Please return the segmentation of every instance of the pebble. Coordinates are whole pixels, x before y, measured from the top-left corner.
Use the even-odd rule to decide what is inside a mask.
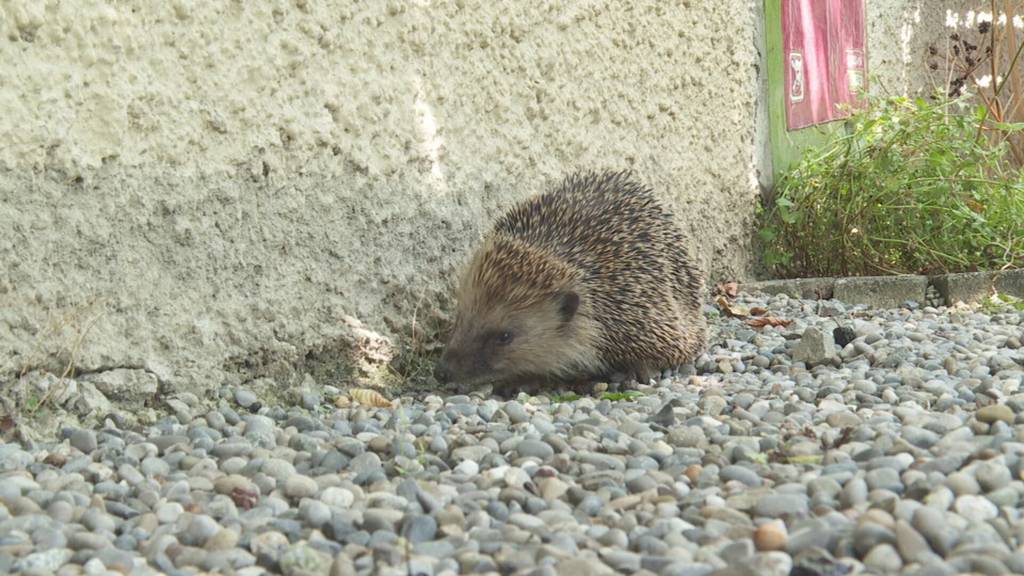
[[[998,514],[998,508],[989,500],[982,496],[968,494],[957,497],[954,506],[955,511],[963,518],[970,523],[981,523],[995,518]]]
[[[94,431],[82,429],[77,429],[72,432],[69,440],[71,445],[78,450],[84,453],[89,454],[96,450],[98,446],[97,434]]]
[[[530,457],[537,458],[544,461],[552,457],[554,453],[554,449],[548,444],[539,440],[524,439],[517,445],[516,450],[521,457]]]
[[[792,573],[793,561],[790,555],[786,553],[778,551],[762,553],[756,555],[750,560],[746,564],[755,575],[762,576],[790,576]]]
[[[436,521],[433,517],[425,515],[416,515],[407,519],[403,529],[404,537],[414,544],[433,540],[436,535],[438,526]]]
[[[976,416],[979,421],[986,423],[1002,422],[1011,423],[1015,417],[1013,410],[1004,404],[991,404],[977,410]]]
[[[248,409],[258,402],[258,398],[251,390],[240,388],[235,391],[234,397],[237,404],[243,408]]]
[[[926,561],[933,555],[926,539],[905,520],[898,520],[895,525],[895,535],[897,548],[902,559],[908,563],[920,563]]]
[[[981,463],[977,468],[975,472],[975,477],[981,489],[987,492],[992,492],[1008,486],[1012,479],[1012,475],[1009,469],[1006,465],[996,462],[989,461]]]
[[[355,495],[349,490],[335,486],[331,486],[324,489],[320,496],[320,501],[324,504],[331,507],[343,509],[351,507],[355,500]]]
[[[808,501],[805,495],[798,494],[770,494],[758,499],[754,512],[759,516],[773,517],[806,515],[809,510]]]
[[[184,508],[179,502],[163,502],[155,509],[157,520],[162,524],[174,524],[184,512]]]
[[[814,327],[807,327],[804,332],[799,342],[792,352],[794,361],[804,363],[810,366],[821,364],[830,361],[836,354],[834,338],[831,332]]]
[[[924,537],[933,549],[944,557],[950,553],[958,538],[958,534],[955,528],[948,524],[943,513],[939,510],[930,506],[924,506],[919,508],[914,512],[911,523],[913,528]]]
[[[444,575],[466,573],[687,575],[730,574],[994,574],[1022,572],[1021,532],[1024,350],[1010,345],[1019,336],[1024,315],[913,305],[887,310],[778,296],[740,294],[740,305],[794,321],[787,327],[753,329],[740,319],[714,315],[707,353],[677,374],[667,370],[648,383],[627,382],[575,397],[554,390],[503,397],[478,391],[461,395],[416,394],[392,408],[333,404],[342,392],[307,377],[285,404],[256,397],[271,381],[226,386],[205,396],[175,393],[147,425],[122,429],[114,417],[93,428],[64,427],[52,440],[0,444],[0,572],[76,574],[159,573],[407,574]],[[624,399],[602,394],[606,390],[635,392]]]
[[[732,465],[722,468],[721,475],[723,481],[735,480],[752,487],[760,486],[763,482],[762,478],[752,469],[740,466]]]
[[[314,496],[318,490],[317,482],[308,476],[298,475],[294,475],[289,477],[285,480],[283,489],[286,496],[296,499],[308,498]]]
[[[899,554],[893,546],[886,543],[875,546],[864,558],[864,566],[875,569],[885,573],[893,573],[897,572],[903,567],[903,563]]]
[[[202,514],[192,516],[191,520],[185,530],[181,532],[180,537],[181,542],[187,545],[201,547],[205,545],[209,539],[219,532],[221,528],[215,520],[209,516]]]
[[[786,527],[784,523],[779,521],[774,521],[763,524],[756,529],[753,535],[753,541],[758,551],[780,551],[786,549],[788,538]]]

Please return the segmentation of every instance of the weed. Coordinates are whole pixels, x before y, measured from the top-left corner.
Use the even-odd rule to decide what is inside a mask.
[[[29,413],[34,412],[40,407],[41,403],[41,399],[34,395],[32,395],[25,399],[25,408]]]
[[[822,149],[806,153],[795,169],[781,177],[773,202],[760,213],[762,239],[766,262],[780,276],[835,276],[972,271],[981,268],[1012,268],[1024,265],[1024,177],[1005,162],[1006,144],[975,139],[979,125],[985,121],[986,111],[969,103],[966,96],[934,102],[897,97],[878,99],[847,119],[848,134],[836,134]],[[1024,130],[1024,123],[1002,125],[1007,132]]]
[[[392,323],[391,327],[398,337],[396,344],[396,354],[387,369],[402,383],[417,385],[436,384],[433,378],[434,368],[443,348],[442,335],[447,325],[446,318],[438,309],[444,305],[439,302],[427,307],[422,306],[427,298],[426,293],[420,293],[416,298],[409,322],[405,324]]]
[[[631,400],[643,396],[643,393],[636,391],[627,391],[623,392],[607,392],[603,393],[598,397],[602,400],[616,401]]]
[[[1002,312],[1013,311],[1024,312],[1024,299],[1014,297],[1008,294],[996,293],[981,303],[980,310],[988,314],[993,314]]]
[[[982,107],[982,119],[977,126],[975,141],[985,137],[992,143],[1007,143],[1011,162],[1018,168],[1024,166],[1024,132],[1003,129],[1008,124],[1024,122],[1024,73],[1020,64],[1024,46],[1019,37],[1016,22],[1018,0],[1004,0],[1001,14],[998,0],[989,0],[988,18],[983,18],[981,11],[977,15],[974,28],[964,27],[948,34],[943,51],[935,43],[928,47],[927,66],[929,70],[941,72],[944,76],[942,83],[947,94],[951,97],[966,95]],[[944,69],[938,62],[940,56],[945,58]]]

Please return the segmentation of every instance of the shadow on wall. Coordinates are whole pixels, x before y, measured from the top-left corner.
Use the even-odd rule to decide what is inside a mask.
[[[925,94],[948,87],[956,72],[949,64],[956,57],[954,34],[976,31],[987,26],[998,32],[1007,32],[1006,23],[1011,21],[1018,36],[1024,33],[1024,7],[1018,0],[957,0],[938,2],[913,0],[893,3],[867,2],[868,10],[875,13],[868,20],[871,35],[879,39],[893,37],[898,39],[897,61],[893,61],[889,55],[872,54],[879,59],[872,62],[873,76],[877,79],[881,93],[888,95],[904,95]],[[972,80],[979,88],[991,85],[992,73],[986,70],[979,70]],[[1005,64],[1009,55],[1004,51],[1000,56]]]

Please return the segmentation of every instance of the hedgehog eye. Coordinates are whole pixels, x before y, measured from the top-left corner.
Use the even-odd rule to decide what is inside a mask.
[[[510,343],[513,339],[513,334],[509,331],[505,331],[498,334],[496,338],[497,344],[502,345],[506,345]]]

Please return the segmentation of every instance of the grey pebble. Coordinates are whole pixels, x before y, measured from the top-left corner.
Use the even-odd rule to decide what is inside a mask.
[[[543,388],[543,395],[493,393],[487,388],[450,396],[426,392],[388,408],[333,403],[344,391],[306,378],[281,402],[252,393],[276,384],[233,382],[206,396],[177,391],[136,426],[125,413],[92,428],[62,428],[57,439],[0,444],[0,572],[59,573],[163,573],[406,574],[509,573],[530,574],[744,575],[895,573],[912,575],[1021,572],[1024,555],[1018,551],[1021,459],[1024,364],[1019,345],[1022,315],[909,303],[896,310],[741,292],[735,301],[794,321],[788,327],[753,329],[740,319],[725,317],[712,305],[707,351],[681,371],[662,370],[652,382],[611,382],[607,390],[632,392],[624,398],[588,392],[556,400],[565,390]]]
[[[411,542],[415,544],[432,540],[435,538],[437,530],[437,522],[433,517],[425,515],[415,515],[407,518],[402,530],[404,536]]]
[[[96,433],[90,430],[82,429],[75,429],[70,436],[70,444],[77,449],[84,453],[89,454],[96,450],[98,446],[97,437]]]
[[[757,501],[754,510],[758,516],[774,517],[791,516],[799,516],[808,514],[809,508],[807,497],[801,494],[770,494],[762,497]]]
[[[253,406],[258,400],[257,396],[249,390],[240,388],[235,391],[234,397],[237,404],[243,408],[247,409]]]
[[[521,457],[530,457],[537,458],[543,461],[553,456],[554,450],[550,445],[540,440],[524,439],[517,445],[516,450]]]

